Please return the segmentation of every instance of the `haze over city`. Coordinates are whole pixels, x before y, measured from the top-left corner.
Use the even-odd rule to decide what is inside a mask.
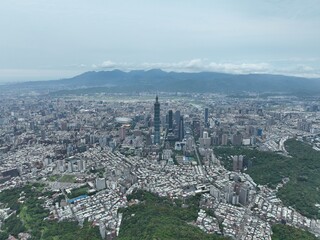
[[[151,240],[196,240],[320,240],[320,7],[319,0],[242,0],[164,1],[84,0],[51,1],[35,0],[0,0],[0,240]]]
[[[0,26],[1,30],[0,47],[0,82],[43,80],[50,80],[70,77],[88,71],[120,69],[124,70],[160,68],[166,71],[185,71],[190,72],[208,71],[232,73],[267,73],[311,77],[320,77],[320,47],[320,5],[317,0],[293,1],[286,0],[280,1],[274,0],[256,1],[252,0],[236,1],[148,1],[144,0],[134,1],[93,1],[77,0],[48,2],[37,0],[20,1],[16,0],[2,0],[0,4]]]

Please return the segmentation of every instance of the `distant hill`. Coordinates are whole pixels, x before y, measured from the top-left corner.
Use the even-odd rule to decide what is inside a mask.
[[[320,92],[320,79],[312,79],[297,77],[279,75],[263,74],[250,74],[242,75],[208,72],[191,73],[179,72],[166,72],[159,69],[153,69],[148,71],[136,70],[128,72],[124,72],[119,70],[107,71],[94,71],[86,72],[80,75],[67,79],[48,81],[28,82],[11,85],[22,89],[29,89],[48,90],[52,91],[64,89],[64,90],[83,89],[106,89],[113,92],[152,91],[187,92],[198,92],[202,93],[207,92],[234,93],[249,92],[271,92],[294,93],[316,93]]]

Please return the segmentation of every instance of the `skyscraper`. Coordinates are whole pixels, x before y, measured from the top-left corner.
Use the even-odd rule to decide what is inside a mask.
[[[232,159],[233,157],[233,171],[241,171],[243,168],[243,156],[241,155],[237,156],[233,156]]]
[[[194,119],[192,124],[194,137],[197,141],[198,140],[200,136],[200,120],[198,119]]]
[[[160,103],[158,101],[158,96],[156,96],[156,102],[154,104],[154,144],[160,144]]]
[[[173,118],[175,118],[175,122],[176,126],[179,126],[180,116],[180,112],[178,109],[175,113],[175,117]]]
[[[124,126],[121,126],[120,130],[119,131],[119,136],[121,141],[125,139],[126,135],[126,130]]]
[[[249,199],[248,200],[249,196],[249,189],[247,185],[243,185],[242,187],[241,185],[240,192],[239,201],[242,205],[246,205],[247,204]]]
[[[208,108],[205,108],[205,115],[204,116],[205,126],[208,127],[208,122],[209,124],[208,119],[209,115],[208,110]]]
[[[173,128],[173,111],[171,110],[169,110],[168,115],[168,126],[169,132],[172,132]]]
[[[179,127],[179,140],[182,141],[184,137],[184,121],[183,116],[180,116]]]

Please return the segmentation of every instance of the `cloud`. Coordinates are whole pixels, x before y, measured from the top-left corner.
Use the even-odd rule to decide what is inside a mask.
[[[318,67],[311,66],[304,64],[297,64],[293,65],[290,65],[286,67],[282,67],[275,70],[276,72],[277,73],[285,75],[297,76],[298,77],[316,78],[320,78],[320,68]]]
[[[229,73],[243,74],[244,73],[267,73],[271,68],[270,64],[266,63],[243,63],[239,64],[229,63],[215,63],[213,62],[209,64],[209,68],[211,71],[215,71]]]
[[[106,68],[126,70],[139,69],[147,70],[157,68],[167,71],[177,71],[179,72],[184,71],[189,72],[210,71],[214,71],[230,73],[249,73],[266,72],[271,66],[267,63],[242,63],[238,64],[232,63],[221,63],[211,62],[206,59],[192,59],[192,60],[176,62],[163,62],[153,63],[145,62],[140,64],[128,63],[117,63],[110,61],[106,61],[100,64],[93,64],[94,68]]]
[[[194,60],[177,62],[166,63],[162,62],[154,63],[146,63],[141,64],[141,67],[144,69],[160,68],[160,69],[168,71],[203,71],[205,66],[205,64],[203,60],[201,59],[192,59]]]
[[[100,67],[103,68],[112,68],[116,67],[116,63],[113,62],[109,60],[106,60],[108,61],[103,61],[105,62],[101,63]]]
[[[102,69],[100,70],[108,69],[110,70],[115,69],[119,69],[124,71],[139,70],[161,69],[165,71],[188,72],[200,72],[204,71],[213,72],[218,72],[234,74],[248,74],[252,73],[263,74],[279,74],[295,76],[308,77],[320,77],[320,69],[317,67],[307,65],[296,62],[295,64],[289,62],[288,65],[280,66],[273,64],[273,62],[245,62],[241,63],[223,62],[214,62],[207,59],[196,58],[190,60],[174,62],[152,62],[134,63],[106,61],[100,64],[94,64],[91,66],[95,69]]]

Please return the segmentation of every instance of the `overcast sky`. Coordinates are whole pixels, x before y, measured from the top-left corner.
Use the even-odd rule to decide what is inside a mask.
[[[125,70],[159,68],[169,71],[211,71],[235,73],[277,73],[313,77],[320,77],[320,0],[204,0],[198,1],[176,0],[64,0],[0,0],[0,81],[48,80],[69,77],[87,71],[119,69]]]

